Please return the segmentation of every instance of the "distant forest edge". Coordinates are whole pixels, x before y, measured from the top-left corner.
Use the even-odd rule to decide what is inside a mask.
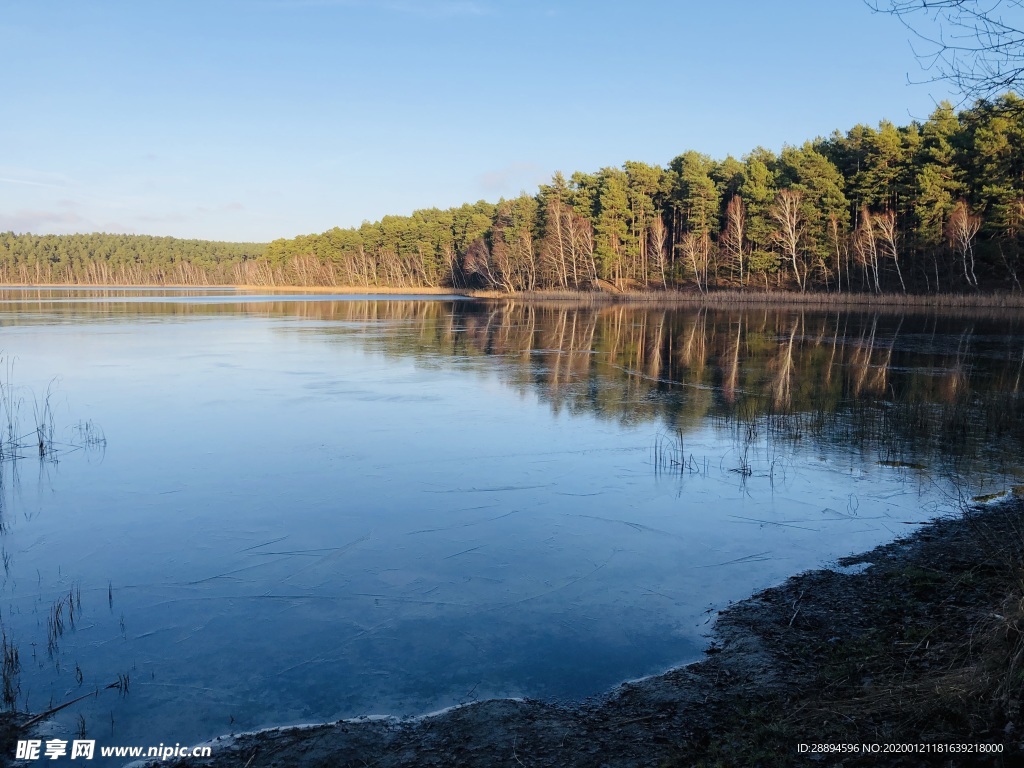
[[[624,290],[678,289],[703,292],[730,289],[880,293],[969,293],[980,289],[1020,291],[1024,235],[1024,101],[1010,94],[958,112],[942,102],[926,120],[899,127],[887,121],[784,148],[779,155],[760,146],[739,160],[730,156],[720,161],[689,150],[663,167],[630,161],[592,173],[557,174],[535,194],[443,210],[429,209],[353,227],[257,245],[106,234],[55,236],[0,234],[0,281],[7,283],[282,285],[474,289],[519,292],[545,289],[588,290],[602,284]]]
[[[0,233],[0,283],[9,284],[153,285],[228,285],[234,282],[238,269],[247,264],[265,259],[267,245],[262,243],[233,243],[141,235],[112,234],[37,235]]]

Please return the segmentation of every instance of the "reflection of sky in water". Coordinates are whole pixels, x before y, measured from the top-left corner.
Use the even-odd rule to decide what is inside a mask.
[[[102,426],[109,442],[105,454],[76,452],[52,466],[26,460],[5,472],[3,548],[11,557],[0,613],[23,658],[22,703],[35,711],[131,673],[130,695],[122,700],[111,690],[70,709],[57,725],[72,730],[79,712],[100,743],[183,742],[261,726],[383,712],[417,713],[471,698],[504,695],[580,697],[699,656],[709,606],[721,606],[789,575],[902,534],[946,507],[948,488],[925,472],[883,466],[843,444],[755,440],[745,455],[731,428],[709,420],[688,425],[683,444],[700,472],[655,476],[651,449],[663,425],[651,419],[650,403],[721,389],[712,376],[702,389],[659,387],[631,391],[610,365],[569,381],[578,399],[553,408],[546,388],[560,353],[517,354],[496,341],[489,350],[502,358],[473,357],[459,340],[473,330],[457,326],[450,347],[439,341],[438,325],[451,321],[451,303],[430,316],[388,318],[384,308],[372,322],[284,311],[246,314],[230,308],[186,318],[160,313],[95,325],[70,322],[103,309],[41,307],[29,325],[0,306],[3,355],[14,362],[13,381],[40,394],[54,374],[61,376],[53,400],[60,430],[84,417]],[[81,587],[82,615],[60,643],[59,672],[46,653],[46,612],[73,585]],[[993,333],[980,348],[1009,361],[1012,342]],[[31,393],[25,387],[23,421],[31,423]],[[939,334],[950,349],[956,354],[956,337]],[[620,401],[636,397],[634,415]],[[745,458],[753,474],[735,472]],[[773,343],[789,339],[787,324]]]

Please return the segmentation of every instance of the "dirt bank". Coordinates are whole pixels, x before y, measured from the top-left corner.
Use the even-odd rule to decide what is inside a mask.
[[[415,720],[363,720],[222,737],[213,742],[213,758],[153,765],[266,767],[275,766],[418,766],[549,766],[1024,765],[1024,723],[1020,720],[1024,616],[1021,595],[1024,554],[1024,504],[1016,499],[924,527],[911,537],[843,561],[836,569],[808,572],[732,606],[718,616],[713,645],[704,661],[621,687],[601,698],[566,707],[533,700],[486,701]],[[985,745],[1002,753],[864,754],[862,744],[927,745],[909,748],[935,750],[935,745]],[[857,744],[855,754],[801,754],[799,743]]]

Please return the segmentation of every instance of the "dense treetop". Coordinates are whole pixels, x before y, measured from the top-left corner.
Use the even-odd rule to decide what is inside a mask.
[[[1024,243],[1024,111],[1021,100],[1010,94],[959,113],[942,102],[926,120],[899,127],[885,120],[876,126],[862,125],[774,153],[759,146],[743,157],[717,160],[689,150],[662,167],[636,162],[566,177],[558,173],[534,195],[385,217],[377,222],[258,245],[119,235],[44,236],[0,234],[0,279],[6,282],[245,284],[491,288],[512,292],[545,288],[588,290],[602,281],[620,288],[655,289],[679,287],[702,291],[722,288],[931,292],[1020,287],[1020,272]]]

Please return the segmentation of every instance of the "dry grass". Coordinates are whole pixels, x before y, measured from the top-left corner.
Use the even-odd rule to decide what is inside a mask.
[[[36,289],[41,290],[57,289],[64,290],[72,289],[145,290],[168,289],[197,290],[208,291],[212,289],[234,290],[249,293],[323,294],[368,295],[412,295],[475,296],[479,294],[498,296],[506,296],[510,295],[495,291],[469,291],[461,289],[440,287],[364,286],[296,285],[275,284],[267,285],[225,284],[205,284],[153,283],[122,285],[94,283],[9,283],[3,284],[0,288]]]
[[[454,288],[430,287],[351,286],[299,286],[277,285],[232,285],[223,287],[236,289],[240,291],[265,293],[269,291],[285,293],[366,295],[440,295],[447,296],[458,295],[463,296],[474,295],[476,293]]]
[[[847,292],[840,293],[816,291],[713,289],[706,294],[693,289],[628,288],[620,291],[602,280],[602,287],[592,290],[546,289],[511,293],[505,291],[448,287],[320,285],[181,284],[177,283],[117,285],[98,283],[6,283],[4,287],[48,289],[100,288],[117,289],[201,289],[221,288],[249,292],[367,295],[413,295],[460,296],[483,299],[508,299],[538,301],[570,301],[585,305],[613,303],[662,303],[730,307],[742,305],[762,306],[836,308],[897,308],[905,310],[932,310],[969,308],[1024,309],[1024,294],[1004,291],[988,292],[927,294]]]
[[[742,604],[723,621],[758,637],[792,681],[784,690],[757,691],[743,698],[722,697],[714,729],[674,765],[724,766],[741,765],[784,766],[795,764],[797,743],[999,744],[1003,753],[941,762],[946,765],[1018,765],[1024,753],[1024,731],[1020,724],[1024,677],[1024,502],[1018,499],[984,510],[972,509],[959,519],[940,521],[911,540],[883,547],[846,563],[870,562],[870,569],[856,576],[824,571],[805,574],[760,595],[752,606]],[[854,766],[929,764],[895,756],[857,754],[824,756],[816,764]]]
[[[960,294],[897,294],[801,292],[778,290],[767,291],[729,289],[713,290],[706,294],[697,291],[670,289],[666,290],[582,291],[547,289],[513,294],[497,291],[464,291],[465,295],[477,298],[498,299],[518,299],[535,301],[576,301],[584,305],[595,305],[611,303],[635,303],[678,304],[715,307],[762,306],[805,308],[889,309],[894,308],[904,311],[926,311],[971,308],[1000,309],[1024,309],[1024,294],[1004,292]]]

